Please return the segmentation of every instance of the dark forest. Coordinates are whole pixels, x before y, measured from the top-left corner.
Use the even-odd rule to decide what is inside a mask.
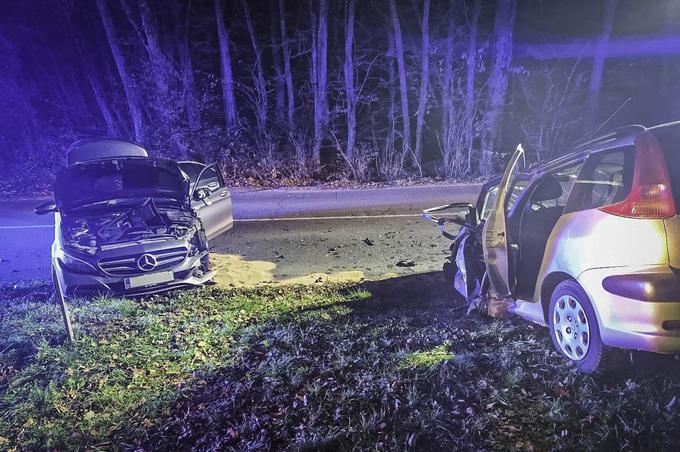
[[[47,187],[52,171],[63,164],[66,148],[77,139],[96,137],[118,137],[142,143],[153,155],[219,161],[230,179],[268,182],[286,180],[296,184],[338,179],[386,181],[410,177],[465,179],[493,175],[509,151],[522,142],[532,160],[544,160],[604,130],[630,123],[648,124],[678,118],[677,90],[673,88],[680,49],[677,1],[602,1],[362,0],[329,1],[187,0],[31,0],[5,3],[0,21],[1,98],[0,136],[3,146],[3,190],[24,193]]]

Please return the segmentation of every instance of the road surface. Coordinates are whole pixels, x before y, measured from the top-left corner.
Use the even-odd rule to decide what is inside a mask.
[[[438,186],[349,190],[301,190],[233,191],[235,227],[211,243],[219,280],[223,283],[236,285],[269,281],[325,278],[330,275],[338,279],[375,278],[440,270],[449,242],[438,234],[437,228],[421,219],[420,211],[424,208],[456,201],[474,200],[479,190],[479,185]],[[31,212],[37,201],[0,202],[0,282],[49,279],[49,250],[53,235],[51,216],[36,216]]]

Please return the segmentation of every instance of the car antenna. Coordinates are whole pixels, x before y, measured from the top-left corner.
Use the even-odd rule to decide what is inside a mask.
[[[632,97],[628,97],[606,120],[586,136],[586,140],[582,140],[585,141],[590,138],[591,138],[599,131],[625,107],[632,99]]]

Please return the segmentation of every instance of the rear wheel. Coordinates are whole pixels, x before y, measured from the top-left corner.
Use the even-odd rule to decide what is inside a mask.
[[[595,372],[600,365],[604,349],[601,339],[599,327],[593,306],[589,298],[583,289],[576,281],[568,280],[559,284],[552,293],[549,309],[549,324],[552,341],[557,351],[576,365],[580,371],[590,374]]]

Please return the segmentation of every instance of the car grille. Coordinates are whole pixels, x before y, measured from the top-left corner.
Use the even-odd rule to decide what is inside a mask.
[[[144,254],[152,255],[156,262],[156,266],[152,269],[147,271],[157,271],[169,269],[181,263],[185,260],[188,253],[187,249],[183,247],[172,248],[154,251],[139,254],[119,256],[114,258],[104,258],[99,261],[99,265],[102,271],[110,275],[121,276],[135,275],[148,272],[140,269],[137,264],[140,257]]]

